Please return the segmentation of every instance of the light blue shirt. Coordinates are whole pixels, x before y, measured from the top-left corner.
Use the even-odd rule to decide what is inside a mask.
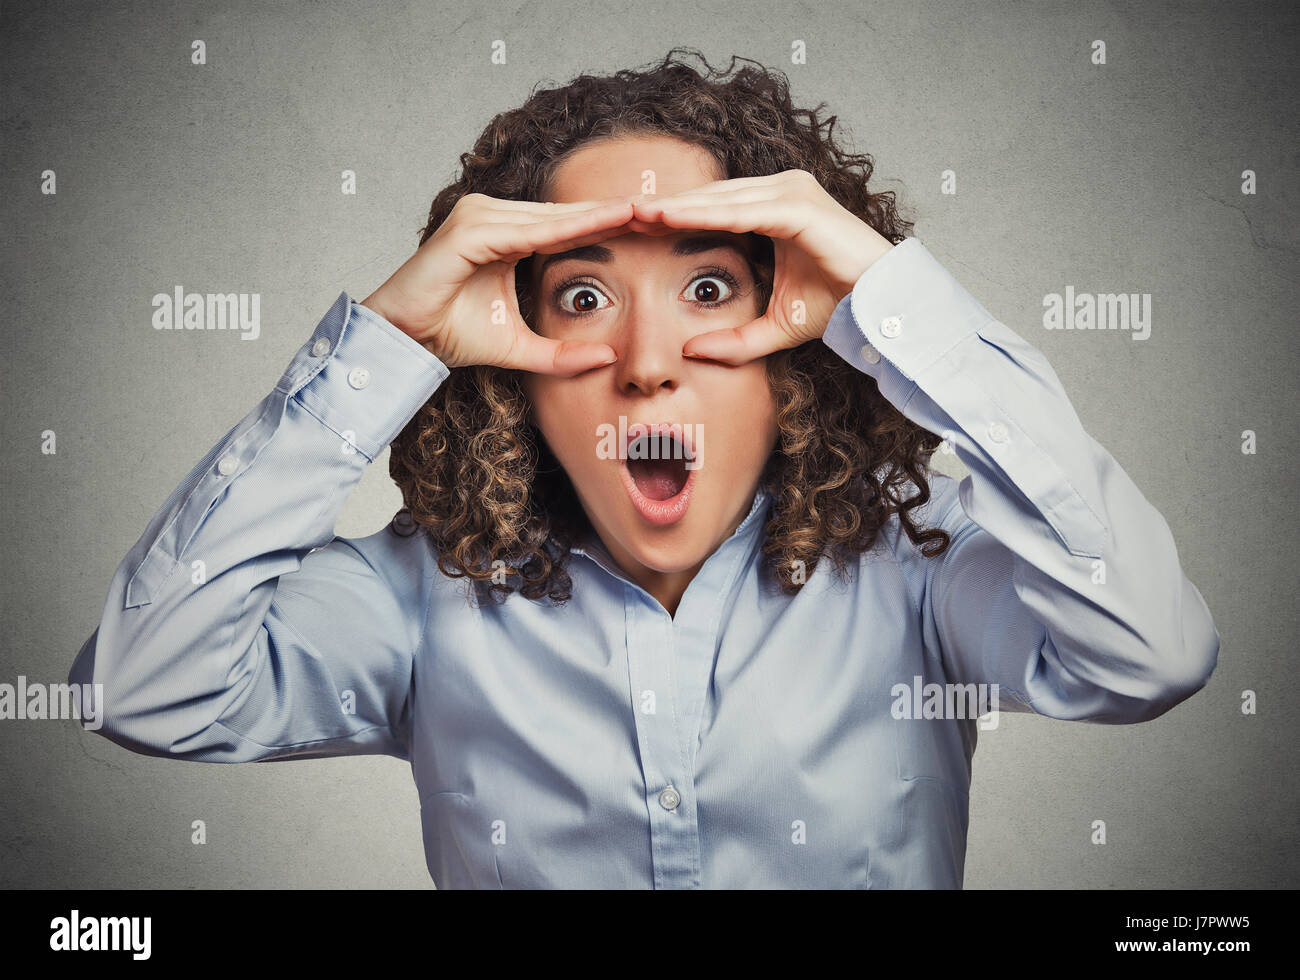
[[[1219,638],[1203,598],[1183,573],[1168,525],[1109,454],[1085,432],[1045,357],[985,310],[916,239],[908,239],[873,264],[836,308],[823,340],[916,423],[945,437],[971,474],[959,482],[937,474],[919,523],[944,526],[953,544],[940,559],[924,559],[893,521],[844,582],[822,561],[796,596],[785,596],[759,573],[766,493],[689,584],[675,617],[621,572],[595,540],[572,559],[573,599],[561,607],[512,596],[503,605],[471,605],[463,582],[441,575],[424,534],[334,537],[335,518],[364,471],[448,375],[448,368],[413,340],[342,292],[264,400],[227,433],[174,491],[116,570],[98,628],[79,652],[69,681],[104,684],[103,735],[139,753],[218,763],[386,752],[410,762],[420,798],[427,868],[439,888],[961,887],[972,757],[983,711],[997,690],[998,708],[1108,724],[1153,719],[1204,686],[1217,661]]]

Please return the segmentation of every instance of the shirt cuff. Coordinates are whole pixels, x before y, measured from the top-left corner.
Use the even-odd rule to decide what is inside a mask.
[[[822,340],[846,361],[877,379],[883,394],[897,405],[902,403],[894,396],[908,392],[914,379],[994,317],[940,263],[918,239],[909,237],[876,260],[835,308]]]
[[[913,422],[951,441],[960,459],[973,471],[997,474],[1001,493],[1028,498],[1072,554],[1099,556],[1108,535],[1093,447],[1045,357],[993,316],[915,239],[907,239],[872,264],[834,310],[822,340],[839,356],[876,380],[880,393]],[[963,482],[962,504],[978,523],[981,504],[972,507],[968,499],[974,484]]]
[[[425,347],[378,314],[356,302],[344,290],[317,326],[308,341],[299,349],[276,388],[294,399],[372,461],[385,449],[446,378],[450,369]]]

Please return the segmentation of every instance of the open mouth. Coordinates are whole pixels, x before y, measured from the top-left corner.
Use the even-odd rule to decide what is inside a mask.
[[[662,501],[676,496],[685,487],[689,474],[686,465],[685,450],[681,443],[669,435],[640,436],[629,445],[627,465],[630,474],[639,491],[651,500]]]
[[[642,427],[642,433],[629,440],[622,468],[624,483],[634,506],[647,522],[661,526],[673,523],[683,517],[689,505],[695,469],[687,464],[693,459],[690,447],[668,426]]]

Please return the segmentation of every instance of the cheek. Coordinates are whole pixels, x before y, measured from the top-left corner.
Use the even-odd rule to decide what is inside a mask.
[[[774,395],[768,382],[764,362],[760,361],[746,366],[747,373],[743,380],[740,403],[748,407],[747,415],[750,421],[750,427],[757,440],[766,445],[766,440],[775,432],[777,407]]]
[[[554,421],[559,414],[556,403],[562,398],[562,392],[558,390],[552,381],[529,374],[524,380],[522,386],[530,405],[530,417],[532,422],[542,433],[550,444],[554,445],[555,438],[558,434],[555,430]]]
[[[571,380],[529,376],[523,383],[524,391],[530,402],[533,423],[541,432],[550,448],[567,468],[594,453],[594,435],[589,437],[588,432],[594,432],[595,423],[588,418],[592,403],[591,397],[584,397],[580,384]]]
[[[750,470],[766,461],[775,441],[777,429],[775,401],[760,362],[755,371],[748,367],[731,376],[732,383],[726,385],[724,397],[710,413],[711,425],[718,437],[715,446],[721,466],[731,473]]]

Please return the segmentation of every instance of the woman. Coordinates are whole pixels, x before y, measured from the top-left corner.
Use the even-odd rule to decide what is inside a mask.
[[[380,752],[410,760],[420,794],[428,869],[439,887],[961,887],[976,717],[999,708],[1109,724],[1151,720],[1204,686],[1217,660],[1218,636],[1201,596],[1183,574],[1168,526],[1107,452],[1085,433],[1047,360],[973,299],[914,237],[887,192],[868,193],[871,158],[842,151],[829,121],[792,106],[784,77],[753,66],[701,74],[674,53],[646,71],[577,79],[493,120],[434,204],[417,253],[360,304],[343,292],[264,401],[229,432],[174,492],[117,571],[100,626],[79,654],[70,679],[105,684],[104,735],[138,752],[216,763]],[[391,442],[390,468],[406,503],[391,527],[364,538],[334,538],[335,517],[366,466]],[[960,485],[928,468],[942,435],[971,472]]]

